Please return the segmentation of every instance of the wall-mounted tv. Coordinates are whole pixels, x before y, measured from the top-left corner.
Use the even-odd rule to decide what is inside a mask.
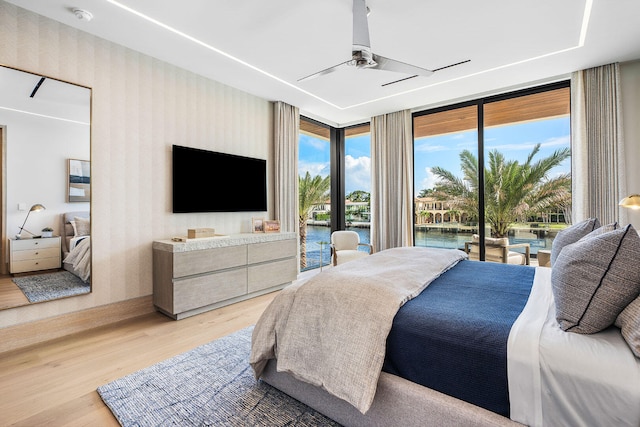
[[[173,193],[173,213],[262,211],[267,211],[267,189],[266,160],[187,147],[177,145],[173,145],[172,149]]]

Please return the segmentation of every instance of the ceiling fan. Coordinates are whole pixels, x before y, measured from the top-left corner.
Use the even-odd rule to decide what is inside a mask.
[[[353,35],[352,58],[346,61],[302,78],[297,81],[301,82],[334,72],[337,69],[344,66],[353,66],[359,69],[383,70],[402,73],[410,76],[382,85],[384,86],[388,85],[420,76],[429,76],[437,71],[465,63],[470,62],[470,59],[431,70],[423,68],[385,57],[376,54],[371,51],[367,15],[368,9],[364,0],[353,0]]]

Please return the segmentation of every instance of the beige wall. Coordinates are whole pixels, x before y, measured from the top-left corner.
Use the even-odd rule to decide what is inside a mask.
[[[236,233],[250,230],[251,213],[195,214],[171,214],[171,189],[170,150],[173,143],[268,159],[268,168],[272,168],[272,106],[270,102],[213,81],[0,1],[0,64],[19,68],[92,87],[92,204],[93,294],[0,311],[0,328],[151,294],[152,290],[152,241],[185,234],[189,227],[213,227],[222,233]],[[200,188],[203,197],[215,197],[215,188]]]

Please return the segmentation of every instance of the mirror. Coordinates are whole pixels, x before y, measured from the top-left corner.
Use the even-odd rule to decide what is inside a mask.
[[[90,207],[90,182],[91,89],[52,78],[0,65],[0,140],[3,148],[0,153],[2,205],[0,212],[2,240],[0,271],[0,310],[84,294],[91,292]]]

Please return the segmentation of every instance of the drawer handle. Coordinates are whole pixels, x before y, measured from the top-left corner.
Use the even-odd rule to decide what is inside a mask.
[[[39,255],[39,252],[36,252],[35,255]]]

